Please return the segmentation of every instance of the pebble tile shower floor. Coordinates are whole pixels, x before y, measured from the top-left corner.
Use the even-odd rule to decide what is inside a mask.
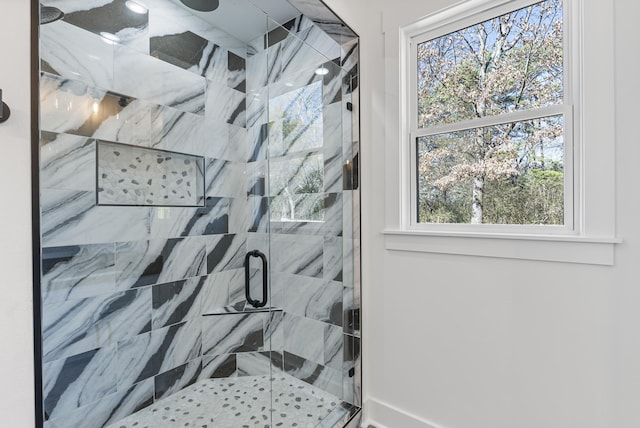
[[[269,375],[203,380],[157,402],[142,410],[107,427],[112,428],[248,428],[257,427],[261,428],[284,427],[312,428],[318,425],[341,401],[334,396],[286,374],[280,374],[273,377],[272,387]],[[273,407],[270,405],[273,396]]]

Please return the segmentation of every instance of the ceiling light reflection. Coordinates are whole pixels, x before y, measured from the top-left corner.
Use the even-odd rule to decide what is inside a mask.
[[[145,14],[148,12],[148,8],[137,2],[136,1],[128,0],[125,4],[127,8],[134,12],[138,14]]]
[[[105,32],[100,32],[100,35],[105,42],[109,44],[115,44],[119,42],[120,42],[120,38],[116,35],[111,33]]]

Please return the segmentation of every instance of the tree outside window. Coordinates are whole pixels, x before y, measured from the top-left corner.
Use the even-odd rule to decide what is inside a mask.
[[[564,104],[563,17],[562,0],[546,0],[439,37],[417,43],[417,126],[415,132],[417,179],[417,217],[419,223],[518,224],[525,225],[563,225],[565,216],[565,142],[567,119],[557,110],[549,109]]]

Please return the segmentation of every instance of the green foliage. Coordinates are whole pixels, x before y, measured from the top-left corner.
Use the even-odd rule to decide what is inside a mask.
[[[298,118],[294,118],[292,119],[291,117],[285,116],[283,120],[282,127],[282,134],[284,138],[288,137],[290,135],[297,129],[302,125],[302,123]]]
[[[486,184],[483,197],[483,222],[489,224],[530,224],[551,225],[564,224],[564,175],[562,171],[546,169],[532,169],[522,176],[492,181]],[[433,223],[469,223],[471,218],[471,181],[456,183],[455,189],[444,192],[436,190],[427,196],[423,196],[419,202],[419,221]]]
[[[562,172],[535,169],[519,179],[512,181],[507,180],[491,183],[485,194],[485,222],[493,224],[528,224],[551,225],[564,223],[564,177]]]
[[[310,171],[305,171],[294,193],[301,194],[319,193],[323,192],[323,188],[324,182],[323,172],[319,167]]]
[[[308,220],[322,220],[324,211],[324,179],[323,172],[319,167],[305,173],[295,192],[298,194],[305,194],[306,199],[311,199],[312,202],[310,207],[305,211],[304,217]]]

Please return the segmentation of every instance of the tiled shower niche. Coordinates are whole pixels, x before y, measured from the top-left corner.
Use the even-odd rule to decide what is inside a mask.
[[[42,355],[44,428],[94,428],[199,426],[222,428],[291,426],[344,427],[358,412],[361,404],[360,375],[359,194],[357,187],[358,131],[358,38],[318,0],[224,0],[213,14],[224,14],[227,7],[243,7],[243,22],[227,23],[226,30],[193,13],[178,0],[145,0],[146,13],[132,16],[126,0],[49,0],[46,4],[64,9],[65,19],[40,27],[40,142]],[[246,301],[244,257],[251,250],[261,250],[268,258],[268,305],[257,311]],[[254,298],[261,296],[261,265],[255,259],[249,277]],[[254,6],[274,2],[289,14],[275,20]],[[248,23],[252,9],[258,18],[256,31],[243,39],[233,32]]]
[[[98,205],[183,206],[204,206],[204,158],[187,154],[139,147],[123,144],[97,141],[97,189]]]

